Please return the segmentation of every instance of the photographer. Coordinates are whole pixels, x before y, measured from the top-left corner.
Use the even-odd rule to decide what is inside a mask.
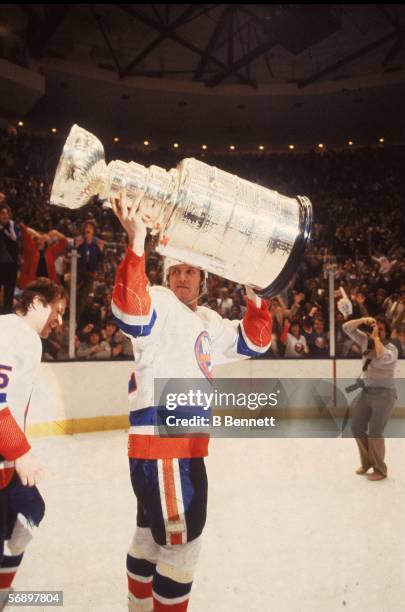
[[[359,381],[362,392],[356,400],[352,409],[352,415],[351,428],[360,452],[361,466],[355,473],[364,475],[372,467],[374,471],[368,475],[368,479],[374,481],[386,478],[387,474],[387,467],[384,461],[385,451],[385,444],[382,434],[394,407],[396,396],[394,374],[398,356],[398,350],[390,341],[390,325],[384,317],[371,318],[371,316],[345,322],[342,329],[360,346],[363,362],[362,375]]]

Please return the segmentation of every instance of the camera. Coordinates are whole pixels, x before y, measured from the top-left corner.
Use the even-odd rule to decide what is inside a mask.
[[[364,333],[369,334],[369,335],[372,334],[374,327],[374,326],[364,323],[360,325],[359,325],[358,329]]]
[[[352,393],[352,392],[357,390],[358,389],[363,389],[365,386],[364,382],[362,379],[358,378],[356,382],[352,385],[345,387],[345,391],[348,393]]]

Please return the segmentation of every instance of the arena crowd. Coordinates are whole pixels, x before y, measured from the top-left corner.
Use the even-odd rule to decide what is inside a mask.
[[[329,358],[328,268],[333,265],[336,276],[336,305],[341,297],[341,286],[352,301],[352,317],[386,315],[392,327],[392,338],[399,350],[399,357],[405,357],[405,219],[403,207],[405,201],[404,146],[381,147],[302,153],[246,155],[231,154],[223,156],[208,154],[199,157],[205,162],[289,196],[300,194],[308,196],[312,201],[315,217],[311,241],[301,266],[287,288],[270,302],[274,321],[272,346],[263,357],[290,358]],[[48,276],[70,288],[70,254],[74,246],[78,251],[78,274],[76,359],[129,359],[132,355],[132,344],[118,329],[111,317],[110,305],[115,273],[126,247],[126,236],[111,212],[94,202],[76,212],[51,206],[48,197],[63,144],[60,138],[34,135],[11,128],[0,133],[0,285],[3,313],[12,309],[15,286],[16,293],[37,276]],[[244,291],[242,286],[210,274],[207,294],[201,299],[204,303],[228,319],[242,319],[245,308]],[[106,158],[158,165],[166,169],[176,166],[182,157],[179,153],[163,150],[146,153],[117,146],[107,147]],[[49,360],[68,360],[69,314],[67,310],[63,327],[54,333],[44,344],[44,359]],[[347,358],[359,356],[360,348],[341,331],[345,316],[336,307],[336,356]],[[162,283],[162,259],[156,251],[153,238],[149,237],[147,247],[147,272],[151,285]]]

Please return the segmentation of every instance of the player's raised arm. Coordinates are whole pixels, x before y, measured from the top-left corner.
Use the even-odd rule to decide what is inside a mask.
[[[246,287],[247,302],[246,300],[247,307],[246,312],[240,324],[238,335],[237,352],[242,355],[251,356],[257,356],[263,354],[270,348],[272,331],[272,319],[267,302],[257,296],[251,288]]]
[[[122,197],[110,199],[113,211],[128,234],[129,244],[126,254],[117,271],[112,298],[112,313],[117,324],[124,333],[133,337],[146,336],[150,334],[156,318],[148,288],[148,280],[145,269],[145,251],[144,247],[146,235],[145,220],[134,206],[129,212]]]
[[[246,286],[247,299],[246,302],[246,313],[241,321],[232,321],[224,319],[220,319],[217,327],[216,325],[217,333],[213,334],[212,342],[213,344],[213,356],[214,362],[221,362],[221,355],[228,359],[235,360],[243,358],[258,356],[266,352],[270,348],[272,332],[272,318],[267,303],[255,294],[253,290]]]

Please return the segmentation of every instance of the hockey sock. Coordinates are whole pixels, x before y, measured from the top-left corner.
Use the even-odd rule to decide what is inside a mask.
[[[146,560],[136,558],[128,554],[127,557],[128,596],[129,600],[129,610],[136,612],[148,612],[153,610],[152,593],[152,581],[156,565]]]
[[[11,556],[4,554],[2,560],[0,563],[0,596],[5,593],[9,591],[19,566],[21,563],[23,557],[23,553],[17,556]]]
[[[153,608],[154,612],[186,612],[188,605],[189,597],[192,585],[192,582],[186,583],[178,582],[168,577],[162,575],[156,570],[153,580]]]

